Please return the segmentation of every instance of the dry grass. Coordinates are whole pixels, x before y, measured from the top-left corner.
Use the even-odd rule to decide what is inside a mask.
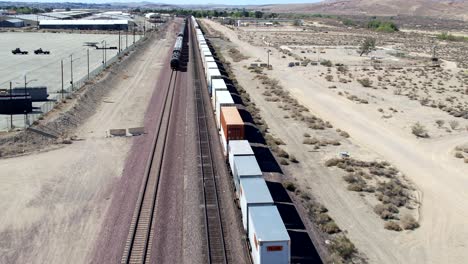
[[[228,50],[229,57],[230,56],[234,62],[239,62],[243,60],[249,59],[249,57],[242,54],[239,50],[235,48],[232,48]]]

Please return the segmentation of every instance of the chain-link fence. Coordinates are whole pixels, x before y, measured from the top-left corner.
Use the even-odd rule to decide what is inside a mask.
[[[106,67],[119,60],[120,57],[134,48],[138,43],[146,38],[140,35],[135,36],[131,35],[99,35],[93,36],[93,34],[77,36],[79,34],[67,34],[75,36],[68,36],[64,34],[54,34],[58,37],[66,39],[58,42],[73,43],[70,39],[81,44],[75,48],[54,48],[57,52],[55,59],[50,62],[48,55],[27,55],[30,56],[35,56],[33,62],[25,56],[16,55],[15,61],[6,66],[15,68],[4,69],[0,64],[0,72],[21,72],[22,69],[27,68],[27,72],[8,80],[0,79],[0,88],[10,87],[20,89],[27,87],[46,87],[49,94],[48,100],[41,102],[33,102],[33,112],[22,115],[0,115],[0,130],[9,130],[13,128],[27,128],[44,115],[50,111],[59,103],[73,93],[88,83],[95,77],[101,73]],[[41,37],[45,33],[38,33],[37,37]],[[73,50],[72,54],[66,54],[67,51]],[[65,50],[60,53],[60,50]],[[119,46],[121,50],[119,53]]]

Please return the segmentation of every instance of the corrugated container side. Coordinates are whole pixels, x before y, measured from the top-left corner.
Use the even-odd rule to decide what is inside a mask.
[[[227,141],[232,140],[240,140],[244,139],[244,124],[238,112],[236,107],[221,107],[221,126],[223,127],[225,135],[224,135]]]
[[[218,100],[217,97],[216,92],[219,91],[226,91],[228,90],[226,85],[223,79],[214,79],[216,80],[212,80],[212,93],[216,96],[212,96],[212,104],[215,109],[216,112],[219,112],[216,102]],[[217,64],[214,62],[209,62],[212,63]],[[219,122],[219,117],[218,120]],[[232,97],[231,98],[232,100]]]
[[[290,264],[290,240],[289,235],[284,239],[272,241],[262,239],[262,234],[259,234],[256,226],[274,228],[276,227],[269,227],[270,223],[274,222],[282,224],[278,228],[286,230],[277,210],[276,206],[264,206],[262,207],[258,207],[252,208],[252,211],[257,210],[262,210],[267,209],[276,212],[267,218],[256,219],[255,214],[249,214],[248,237],[252,248],[251,253],[252,259],[254,264]],[[275,230],[272,230],[273,233]]]
[[[231,140],[231,144],[229,146],[229,163],[231,170],[233,169],[234,165],[234,157],[237,156],[254,156],[254,153],[251,147],[249,142],[246,140]]]
[[[234,102],[229,92],[229,91],[224,90],[220,91],[221,90],[216,90],[215,94],[216,100],[215,112],[216,118],[217,128],[220,129],[221,125],[220,115],[220,111],[221,107],[235,106]]]
[[[206,64],[209,62],[215,62],[215,61],[214,57],[206,57],[205,59],[204,66],[205,70],[207,66]]]
[[[207,75],[207,81],[208,89],[210,96],[213,96],[212,85],[212,80],[215,79],[222,79],[222,77],[218,69],[206,69]]]
[[[243,224],[244,230],[248,231],[248,217],[251,207],[258,206],[266,206],[275,205],[265,181],[262,177],[257,178],[241,178],[240,183],[239,192],[236,193],[239,198],[242,215]]]

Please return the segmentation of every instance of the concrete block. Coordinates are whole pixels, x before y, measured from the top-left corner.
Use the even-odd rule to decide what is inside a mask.
[[[250,66],[253,67],[258,67],[258,64],[256,63],[251,63]]]
[[[261,62],[260,67],[266,67],[269,65],[266,63],[262,63]]]
[[[126,136],[126,129],[110,129],[109,132],[110,135],[115,136]]]
[[[134,136],[141,135],[145,133],[144,131],[144,127],[137,127],[133,128],[129,128],[128,130],[129,134],[130,134]]]

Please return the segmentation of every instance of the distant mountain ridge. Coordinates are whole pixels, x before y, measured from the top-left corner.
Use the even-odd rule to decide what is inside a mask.
[[[295,13],[313,13],[336,14],[361,15],[377,15],[381,16],[402,15],[409,15],[434,17],[454,19],[458,19],[468,21],[468,0],[326,0],[322,2],[306,4],[286,4],[264,5],[257,7],[265,11]]]

